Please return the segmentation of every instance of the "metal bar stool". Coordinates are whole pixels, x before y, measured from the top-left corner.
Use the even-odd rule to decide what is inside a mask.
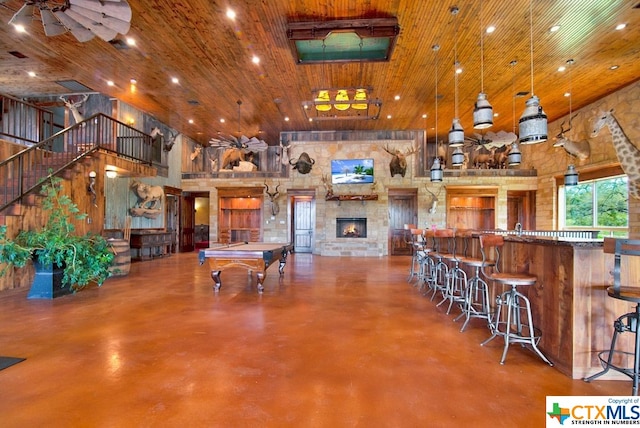
[[[613,273],[614,285],[607,288],[608,297],[631,302],[636,304],[635,310],[621,316],[614,321],[614,332],[609,350],[602,351],[598,354],[603,370],[583,380],[588,382],[603,375],[612,369],[626,375],[632,379],[632,395],[638,395],[638,386],[640,378],[640,336],[637,331],[640,323],[640,287],[634,286],[621,286],[621,256],[640,256],[640,240],[605,238],[604,252],[610,252],[612,245],[614,254],[614,268]],[[634,353],[616,348],[618,334],[629,332],[635,335]],[[633,366],[628,365],[632,361]],[[617,362],[613,361],[615,356]]]
[[[446,239],[448,251],[442,255],[443,260],[449,268],[446,278],[446,286],[443,295],[443,300],[436,305],[438,306],[449,300],[449,304],[446,313],[449,314],[455,302],[462,307],[464,303],[467,284],[467,277],[466,273],[460,266],[461,259],[456,252],[456,233],[455,229],[443,229],[439,234],[441,239]]]
[[[420,284],[421,289],[427,288],[429,290],[434,288],[436,277],[436,269],[437,261],[434,255],[436,252],[436,245],[434,233],[433,229],[423,229],[424,255],[422,259],[420,273],[421,277]],[[422,295],[427,295],[429,291],[427,291]]]
[[[491,323],[492,336],[483,342],[483,346],[498,336],[502,336],[504,340],[504,347],[500,364],[504,364],[509,347],[513,343],[518,343],[524,346],[529,344],[536,353],[549,365],[553,365],[536,346],[541,338],[541,332],[533,326],[531,307],[529,299],[517,290],[517,286],[530,286],[536,283],[537,277],[529,274],[519,273],[504,273],[499,271],[500,253],[501,249],[504,244],[504,239],[503,235],[483,234],[479,236],[483,263],[481,269],[484,276],[490,281],[511,287],[499,295],[496,301],[497,306],[495,318]],[[495,256],[492,260],[487,254],[492,248]],[[502,312],[506,312],[506,320],[501,320]],[[493,269],[489,269],[491,263],[493,263]]]
[[[418,248],[417,249],[418,243],[413,235],[413,231],[417,226],[414,224],[404,224],[404,241],[411,249],[412,256],[409,274],[407,281],[410,282],[416,277],[418,276],[418,271],[419,267],[418,258],[419,256],[417,252]],[[415,268],[418,267],[418,269]]]
[[[434,251],[431,255],[434,260],[434,266],[430,284],[432,291],[431,301],[433,300],[439,291],[443,297],[446,295],[449,267],[445,260],[445,256],[449,255],[449,242],[450,232],[452,235],[452,230],[444,229],[437,229],[433,231]],[[437,304],[443,304],[444,300]]]
[[[491,328],[492,313],[489,292],[489,287],[487,283],[481,276],[481,269],[483,265],[483,260],[479,258],[467,257],[468,243],[473,234],[473,230],[465,230],[458,233],[463,239],[463,254],[460,259],[461,263],[473,269],[474,273],[472,277],[468,279],[461,314],[454,319],[456,321],[464,317],[465,319],[460,331],[463,332],[472,318],[477,318],[487,320],[487,325]],[[493,268],[493,262],[489,260],[485,262],[485,266]]]

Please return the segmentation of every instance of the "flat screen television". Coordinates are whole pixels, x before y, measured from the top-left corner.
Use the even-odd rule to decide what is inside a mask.
[[[374,159],[339,159],[337,160],[331,160],[331,180],[332,184],[353,184],[374,183]]]

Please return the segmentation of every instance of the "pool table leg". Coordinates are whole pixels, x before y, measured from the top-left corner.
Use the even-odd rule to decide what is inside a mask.
[[[218,270],[217,271],[213,270],[212,272],[211,270],[211,276],[214,282],[214,291],[217,292],[220,290],[221,286],[221,281],[220,276],[221,272],[222,271]]]
[[[262,272],[258,272],[256,273],[257,281],[257,285],[258,293],[263,293],[264,289],[263,282],[265,277],[265,273],[264,271]]]

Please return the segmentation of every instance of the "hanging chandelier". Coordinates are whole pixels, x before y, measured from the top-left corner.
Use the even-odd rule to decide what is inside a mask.
[[[525,109],[519,121],[519,140],[521,144],[533,144],[543,142],[547,140],[547,116],[544,112],[538,97],[534,95],[533,36],[533,23],[532,0],[530,0],[530,8],[529,12],[530,22],[530,57],[531,97],[525,103]]]
[[[507,157],[507,162],[509,166],[516,166],[520,165],[522,159],[522,155],[517,140],[512,143],[509,151]],[[516,131],[515,112],[515,100],[516,96],[515,91],[515,67],[518,61],[514,60],[509,63],[512,69],[511,96],[512,94],[512,123],[514,136]]]
[[[371,99],[370,95],[373,90],[371,87],[350,87],[348,88],[332,88],[313,90],[313,101],[302,101],[302,107],[308,120],[338,120],[343,119],[362,120],[379,119],[382,101],[378,99]]]
[[[435,143],[436,145],[435,156],[430,172],[430,178],[431,182],[441,182],[443,179],[443,170],[438,153],[437,146],[438,148],[438,53],[440,48],[437,44],[432,46],[432,49],[435,53]]]
[[[49,37],[56,36],[69,32],[80,42],[86,42],[97,36],[106,41],[112,40],[119,34],[125,34],[129,31],[132,14],[129,4],[124,0],[97,1],[91,0],[71,0],[65,1],[29,0],[16,12],[9,22],[19,31],[26,31],[31,22],[36,20],[36,10],[38,10],[45,34]]]

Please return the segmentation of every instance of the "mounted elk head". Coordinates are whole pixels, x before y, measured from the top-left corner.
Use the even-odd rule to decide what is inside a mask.
[[[82,106],[89,96],[89,94],[84,94],[82,100],[74,102],[63,96],[59,97],[64,103],[71,113],[76,123],[80,123],[80,122],[84,121],[84,116],[79,112],[78,108]]]
[[[568,154],[582,160],[589,158],[590,154],[590,145],[588,140],[584,139],[578,142],[566,138],[564,134],[572,129],[572,121],[575,117],[569,119],[569,128],[565,130],[564,127],[564,120],[560,126],[560,133],[556,135],[553,147],[563,147]]]
[[[275,191],[271,192],[269,191],[269,187],[265,180],[264,186],[265,184],[265,192],[271,204],[271,212],[272,216],[276,216],[279,212],[279,205],[277,199],[279,195],[278,189],[280,185],[280,183],[278,183],[275,189]]]
[[[418,148],[414,147],[407,150],[404,153],[399,150],[390,150],[388,145],[383,148],[388,154],[393,155],[389,165],[391,177],[399,174],[403,177],[405,177],[407,166],[407,162],[406,158],[414,153],[418,152]]]
[[[311,171],[312,167],[315,163],[315,160],[311,158],[306,152],[303,152],[296,161],[290,160],[289,161],[290,164],[293,165],[293,169],[297,169],[299,173],[303,174],[307,174]]]

